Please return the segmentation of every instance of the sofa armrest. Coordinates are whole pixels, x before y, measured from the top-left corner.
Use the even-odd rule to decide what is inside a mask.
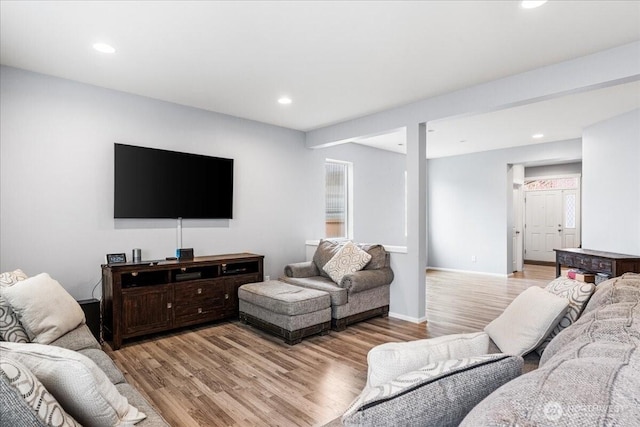
[[[294,263],[286,265],[284,269],[284,272],[287,277],[301,278],[317,276],[320,274],[314,262],[312,261],[308,261],[306,262]]]
[[[389,268],[381,268],[383,269],[369,270],[361,270],[344,276],[341,281],[339,286],[348,290],[349,293],[356,293],[375,288],[380,286],[389,285],[393,280],[394,276],[393,271]]]

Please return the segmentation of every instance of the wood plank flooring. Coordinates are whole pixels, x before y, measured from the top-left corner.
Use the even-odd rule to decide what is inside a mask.
[[[438,271],[427,272],[427,323],[417,324],[391,318],[377,318],[350,326],[345,331],[307,338],[295,346],[288,346],[280,339],[237,321],[225,322],[129,342],[116,352],[105,349],[132,384],[154,405],[172,426],[311,426],[322,425],[341,415],[362,389],[366,380],[366,354],[373,346],[390,341],[405,341],[480,330],[495,317],[521,292],[529,286],[544,286],[555,277],[554,267],[526,265],[525,271],[509,278]]]

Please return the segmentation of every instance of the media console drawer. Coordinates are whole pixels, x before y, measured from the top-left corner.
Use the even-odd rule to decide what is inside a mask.
[[[126,263],[102,265],[103,306],[102,311],[104,337],[111,345],[114,350],[119,349],[124,339],[237,316],[238,310],[237,288],[243,284],[263,281],[263,256],[249,253],[199,257],[189,260],[179,260],[157,263]]]

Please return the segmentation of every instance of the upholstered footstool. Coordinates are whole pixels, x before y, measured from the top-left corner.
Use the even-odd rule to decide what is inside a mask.
[[[285,342],[291,345],[299,343],[303,338],[318,333],[327,334],[331,326],[331,316],[330,297],[328,293],[317,290],[304,288],[274,280],[269,281],[242,285],[238,290],[239,306],[239,316],[242,321],[284,338]]]

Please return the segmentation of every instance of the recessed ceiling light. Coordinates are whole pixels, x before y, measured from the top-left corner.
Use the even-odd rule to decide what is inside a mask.
[[[435,132],[435,129],[428,129],[428,132],[432,133],[430,132]]]
[[[536,134],[532,135],[532,138],[537,139],[543,138],[545,136],[541,133]]]
[[[286,97],[282,97],[278,99],[278,103],[282,104],[283,105],[291,104],[292,102],[292,100],[290,98]]]
[[[463,139],[458,142],[462,143],[465,143],[466,141],[467,140]]]
[[[548,1],[546,0],[523,0],[521,3],[521,7],[527,9],[531,9],[536,8],[542,5]]]
[[[115,52],[115,48],[107,44],[103,43],[95,43],[94,45],[93,43],[93,48],[98,51],[104,53],[113,53]]]

